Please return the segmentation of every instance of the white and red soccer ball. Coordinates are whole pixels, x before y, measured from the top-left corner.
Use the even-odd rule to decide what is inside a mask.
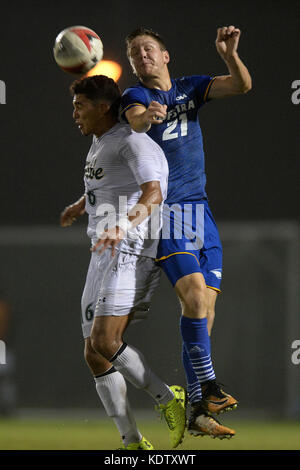
[[[69,27],[60,32],[56,38],[53,51],[55,60],[59,67],[66,72],[77,75],[81,75],[88,72],[92,68],[100,61],[102,60],[103,54],[103,45],[99,36],[92,29],[82,26],[72,26],[74,27]]]

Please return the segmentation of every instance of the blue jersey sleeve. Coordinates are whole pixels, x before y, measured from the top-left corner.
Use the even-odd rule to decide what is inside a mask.
[[[193,87],[195,91],[198,102],[198,106],[200,107],[201,106],[208,101],[209,101],[208,96],[209,91],[214,79],[213,77],[204,75],[200,75],[202,76],[193,76],[189,77],[190,80]]]
[[[135,106],[143,106],[148,107],[149,103],[147,98],[142,88],[138,87],[130,87],[125,90],[122,96],[121,101],[121,113],[122,117],[126,119],[125,115],[126,111]]]

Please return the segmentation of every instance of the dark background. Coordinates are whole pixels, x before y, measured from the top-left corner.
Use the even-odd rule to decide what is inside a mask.
[[[246,95],[212,102],[200,110],[200,121],[203,132],[208,180],[207,189],[224,245],[224,278],[212,340],[215,366],[218,376],[241,401],[241,411],[263,411],[291,417],[300,416],[299,385],[300,366],[291,364],[291,342],[300,337],[299,312],[299,209],[299,107],[291,102],[292,82],[300,79],[299,60],[300,1],[155,1],[149,2],[116,0],[83,2],[75,0],[45,2],[35,1],[2,3],[0,14],[0,79],[6,82],[7,104],[0,106],[1,203],[0,256],[0,293],[12,303],[12,324],[7,346],[15,355],[15,376],[18,406],[22,408],[97,407],[99,403],[91,376],[82,358],[83,346],[79,321],[80,300],[89,259],[89,241],[85,235],[86,216],[75,227],[66,231],[57,227],[60,211],[83,193],[83,167],[91,139],[82,137],[72,120],[72,103],[68,89],[73,79],[58,68],[53,58],[52,49],[56,35],[67,26],[82,25],[92,28],[101,36],[104,46],[104,59],[117,61],[123,66],[123,73],[119,83],[122,90],[136,81],[126,58],[124,38],[132,30],[141,25],[158,30],[164,36],[171,56],[170,70],[173,77],[192,74],[227,74],[227,68],[216,52],[215,41],[217,27],[233,24],[242,30],[239,53],[252,75],[254,89]],[[181,364],[179,327],[180,307],[164,276],[151,308],[152,316],[145,324],[134,326],[128,334],[129,342],[142,348],[155,370],[167,381],[185,383]],[[133,399],[137,407],[152,407],[152,401],[138,391]]]
[[[1,198],[1,224],[56,224],[60,210],[82,193],[82,171],[90,139],[82,137],[72,120],[72,105],[68,90],[73,77],[63,73],[54,62],[52,49],[56,35],[65,27],[78,24],[89,26],[101,36],[104,44],[104,59],[117,61],[123,66],[123,73],[119,83],[122,90],[135,81],[126,57],[124,37],[139,25],[149,26],[159,31],[165,38],[171,57],[170,71],[173,77],[192,74],[227,74],[227,68],[217,53],[214,44],[217,27],[233,24],[242,30],[239,48],[240,57],[248,67],[253,79],[253,90],[247,95],[210,103],[200,111],[200,120],[204,136],[208,179],[207,190],[217,220],[295,219],[298,215],[299,147],[299,106],[292,104],[291,97],[293,80],[300,79],[299,60],[299,29],[300,3],[296,1],[279,2],[233,1],[154,1],[150,2],[113,0],[84,2],[75,0],[71,2],[64,1],[42,2],[34,1],[2,3],[0,37],[1,50],[0,79],[5,81],[7,89],[7,104],[0,106]]]

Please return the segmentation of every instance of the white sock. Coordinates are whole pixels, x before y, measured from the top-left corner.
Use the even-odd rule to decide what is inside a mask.
[[[143,389],[155,399],[158,403],[165,404],[174,398],[174,394],[167,385],[158,378],[152,371],[148,365],[142,353],[135,348],[124,343],[119,350],[110,361],[114,364],[114,367],[131,383],[137,388]]]
[[[121,436],[124,444],[126,447],[129,443],[140,442],[142,437],[137,428],[136,423],[129,404],[127,394],[127,387],[123,375],[113,368],[111,368],[108,373],[95,377],[96,387],[97,392],[102,402],[108,416],[113,418]]]

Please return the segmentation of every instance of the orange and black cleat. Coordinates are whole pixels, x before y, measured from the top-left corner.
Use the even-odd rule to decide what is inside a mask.
[[[192,412],[188,424],[188,431],[191,435],[196,436],[203,436],[207,435],[213,438],[226,439],[224,438],[230,439],[235,435],[235,431],[232,429],[222,425],[221,423],[207,413],[203,406],[202,402],[198,402],[198,403],[192,406]]]
[[[203,401],[202,399],[203,406],[208,413],[213,413],[217,414],[232,410],[237,408],[238,401],[230,395],[224,392],[220,386],[215,380],[208,382],[203,386]]]

